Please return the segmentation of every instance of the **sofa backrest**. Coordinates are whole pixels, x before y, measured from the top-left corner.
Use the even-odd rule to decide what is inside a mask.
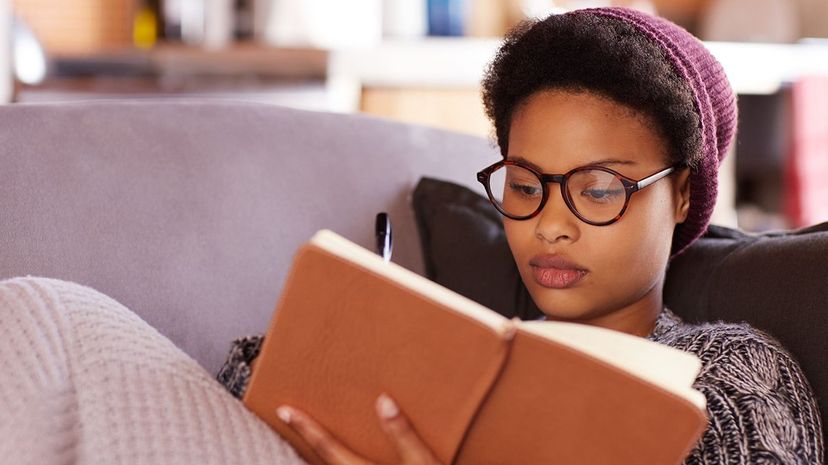
[[[488,141],[479,138],[359,116],[310,112],[272,106],[214,101],[112,101],[88,103],[0,106],[0,279],[27,274],[71,280],[94,288],[127,305],[212,372],[218,371],[233,338],[264,331],[270,319],[296,248],[319,229],[328,228],[364,246],[373,247],[375,214],[387,210],[394,228],[394,261],[422,274],[422,259],[409,197],[421,174],[455,181],[476,188],[475,172],[500,157]]]

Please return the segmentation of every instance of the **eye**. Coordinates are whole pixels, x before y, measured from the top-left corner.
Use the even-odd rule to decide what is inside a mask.
[[[511,181],[509,185],[510,190],[517,193],[522,196],[527,197],[534,197],[539,195],[542,193],[542,189],[538,185],[525,184],[515,181]]]
[[[615,201],[624,194],[624,189],[610,189],[588,188],[581,191],[581,196],[586,198],[588,200],[598,203],[609,203]]]

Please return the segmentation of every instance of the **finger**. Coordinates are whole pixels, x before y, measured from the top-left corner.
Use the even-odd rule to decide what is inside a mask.
[[[403,464],[407,465],[422,464],[434,464],[438,463],[430,449],[421,439],[405,416],[401,413],[395,402],[387,395],[383,393],[378,397],[375,405],[382,424],[383,428],[395,444]]]
[[[330,465],[372,465],[355,454],[332,436],[308,415],[294,408],[281,405],[277,410],[277,414],[281,420],[289,425],[302,436],[305,440],[323,460]]]

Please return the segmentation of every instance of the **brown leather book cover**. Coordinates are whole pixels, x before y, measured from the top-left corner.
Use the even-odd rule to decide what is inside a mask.
[[[274,409],[284,403],[302,409],[356,453],[380,463],[393,463],[397,460],[396,449],[381,429],[373,403],[381,391],[391,395],[442,463],[451,464],[472,419],[496,378],[508,348],[503,336],[489,327],[451,310],[384,277],[365,270],[342,258],[311,245],[302,246],[296,257],[259,355],[254,363],[251,379],[243,399],[245,404],[287,439],[308,462],[315,465],[323,463],[294,431],[278,419]]]
[[[687,400],[653,385],[616,367],[564,345],[518,330],[503,371],[472,425],[455,464],[462,465],[544,464],[569,465],[673,465],[680,464],[706,428],[706,413]]]
[[[581,351],[521,329],[518,324],[453,293],[429,282],[430,288],[409,283],[397,265],[378,262],[372,269],[309,242],[298,251],[242,401],[292,444],[306,461],[315,465],[324,463],[298,434],[276,417],[275,408],[284,403],[305,411],[356,453],[378,463],[397,463],[396,450],[379,425],[373,405],[381,391],[391,395],[425,442],[444,465],[653,464],[679,464],[706,427],[705,411],[684,398]]]

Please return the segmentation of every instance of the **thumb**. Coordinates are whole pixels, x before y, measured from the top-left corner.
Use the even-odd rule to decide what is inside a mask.
[[[438,462],[431,451],[418,435],[406,417],[402,414],[394,401],[387,395],[383,393],[377,399],[375,406],[383,428],[397,448],[398,453],[404,465],[437,465]]]

